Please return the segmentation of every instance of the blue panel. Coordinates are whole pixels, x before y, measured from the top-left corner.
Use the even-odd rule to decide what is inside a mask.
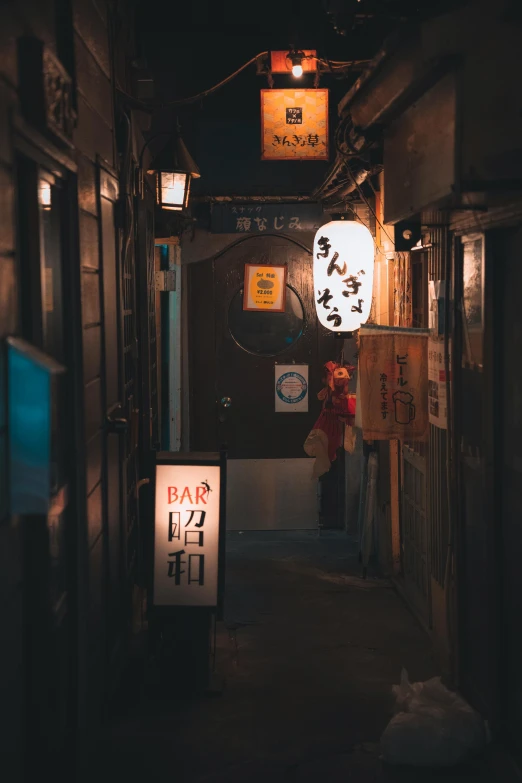
[[[11,514],[46,514],[49,507],[50,482],[51,438],[51,376],[48,368],[36,361],[33,356],[23,353],[10,344],[8,350],[8,421],[10,464],[10,486]]]

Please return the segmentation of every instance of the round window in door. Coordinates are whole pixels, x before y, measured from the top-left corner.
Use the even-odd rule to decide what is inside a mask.
[[[236,292],[230,304],[228,315],[228,325],[230,333],[237,345],[247,352],[258,355],[270,357],[280,354],[287,350],[298,341],[304,331],[305,319],[304,308],[297,293],[292,287],[287,285],[287,291],[285,312],[243,311],[243,288]]]

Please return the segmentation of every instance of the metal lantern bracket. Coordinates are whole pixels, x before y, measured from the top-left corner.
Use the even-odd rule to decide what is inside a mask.
[[[155,134],[148,139],[143,146],[139,156],[135,187],[136,194],[142,198],[144,197],[144,175],[143,160],[145,151],[152,141],[162,136],[167,136],[178,143],[168,167],[164,166],[159,163],[165,155],[165,149],[161,150],[154,158],[148,171],[151,172],[155,170],[154,163],[158,171],[167,170],[176,161],[178,167],[180,172],[184,172],[192,178],[200,178],[200,173],[198,168],[187,149],[181,137],[181,130],[178,122],[176,128],[172,131],[162,131]],[[175,171],[176,167],[170,169]]]
[[[140,198],[144,199],[144,177],[143,162],[144,154],[150,143],[161,136],[170,136],[172,132],[164,131],[156,134],[149,138],[144,144],[140,152],[138,163],[135,170],[134,194]]]

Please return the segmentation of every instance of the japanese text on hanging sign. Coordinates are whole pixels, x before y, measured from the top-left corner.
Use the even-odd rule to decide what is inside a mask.
[[[366,227],[352,221],[328,223],[318,231],[314,243],[314,279],[316,310],[320,322],[327,328],[333,331],[352,331],[358,329],[368,318],[372,301],[374,250],[373,239]]]
[[[262,148],[262,160],[328,160],[328,90],[322,89],[280,89],[261,90]]]
[[[323,216],[321,204],[299,204],[213,204],[211,215],[211,233],[250,233],[254,234],[316,231],[323,222]]]
[[[382,327],[362,327],[360,333],[359,369],[360,373],[360,399],[363,435],[364,439],[422,439],[427,432],[428,416],[427,404],[428,394],[427,351],[428,331]]]

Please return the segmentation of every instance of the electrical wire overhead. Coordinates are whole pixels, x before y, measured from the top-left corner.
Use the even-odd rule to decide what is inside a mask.
[[[123,90],[118,88],[118,92],[125,97],[144,110],[159,109],[189,105],[197,102],[220,89],[232,80],[248,67],[262,58],[268,56],[269,52],[265,51],[256,55],[246,62],[234,72],[215,85],[195,95],[171,101],[145,102],[139,100],[130,95]],[[357,65],[368,64],[369,60],[338,61],[329,61],[315,56],[307,57],[305,55],[305,59],[314,59],[319,63],[332,72],[335,70],[340,73],[344,70],[349,70]]]

